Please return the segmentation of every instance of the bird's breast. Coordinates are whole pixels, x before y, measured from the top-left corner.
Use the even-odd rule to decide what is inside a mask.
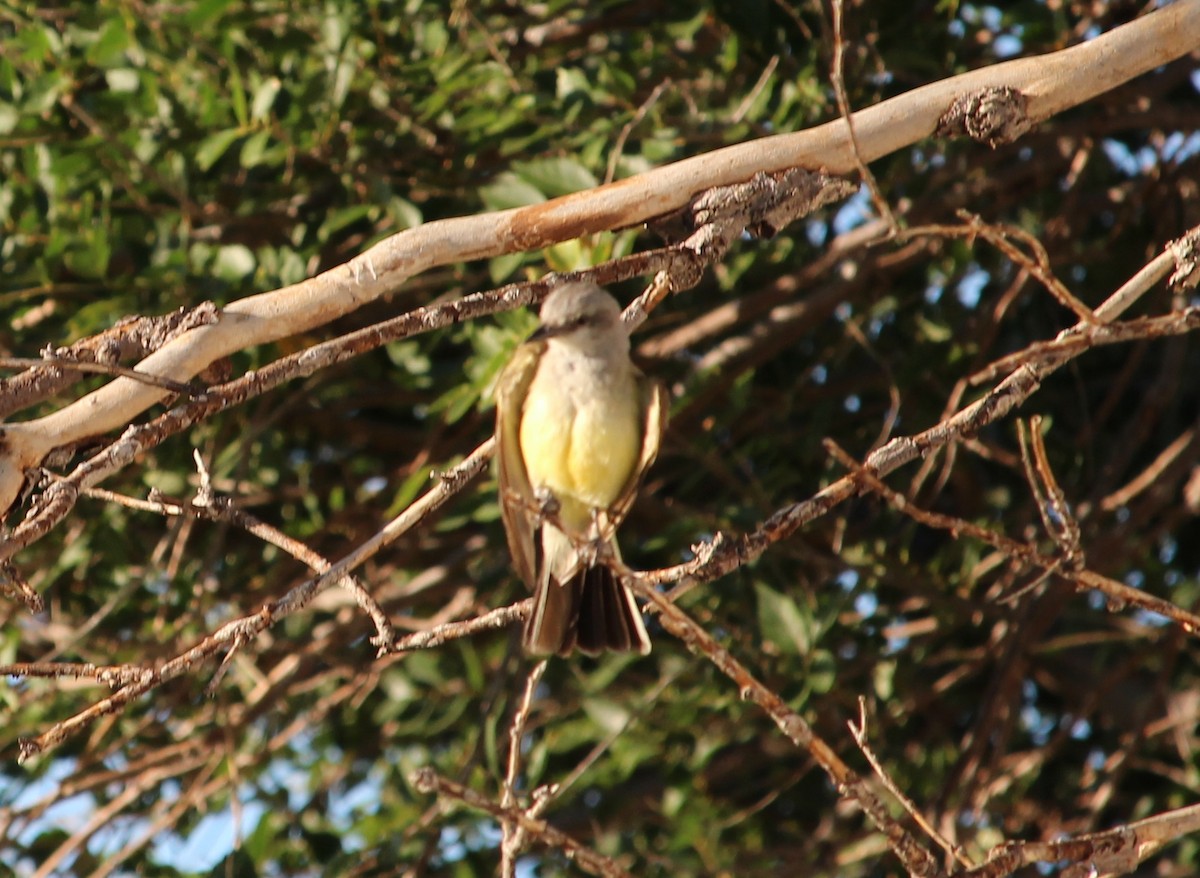
[[[589,522],[592,508],[608,508],[618,499],[636,464],[642,443],[639,392],[634,372],[627,363],[611,364],[604,359],[575,356],[556,357],[552,348],[547,351],[526,396],[520,428],[520,446],[532,486],[549,489],[563,505],[560,516],[565,524],[583,529]]]

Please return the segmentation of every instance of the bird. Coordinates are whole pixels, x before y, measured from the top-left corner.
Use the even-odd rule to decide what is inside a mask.
[[[631,361],[629,332],[622,320],[620,304],[603,288],[592,282],[572,282],[554,289],[541,306],[539,328],[517,348],[499,378],[496,394],[496,436],[500,509],[514,568],[534,594],[533,609],[525,624],[522,641],[527,654],[568,656],[575,650],[594,656],[606,651],[650,653],[650,640],[633,594],[603,561],[606,551],[620,559],[615,533],[632,504],[644,475],[657,456],[670,405],[664,385],[644,375]]]

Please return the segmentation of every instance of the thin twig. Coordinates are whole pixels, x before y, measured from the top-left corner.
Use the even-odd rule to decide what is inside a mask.
[[[495,630],[509,626],[526,618],[532,608],[533,598],[528,598],[511,605],[491,610],[471,619],[443,623],[427,630],[412,633],[398,639],[392,649],[392,654],[401,655],[411,651],[436,648],[450,641],[470,636],[483,631]]]
[[[558,830],[543,820],[530,817],[522,810],[515,808],[505,808],[463,785],[438,775],[432,768],[423,768],[414,773],[411,780],[415,788],[419,791],[462,803],[470,808],[490,815],[498,820],[512,822],[531,838],[548,847],[560,850],[563,854],[589,872],[609,878],[630,878],[629,874],[614,861],[583,845],[572,837]]]
[[[1050,466],[1041,429],[1042,417],[1034,415],[1029,420],[1028,429],[1022,420],[1017,421],[1019,438],[1028,481],[1034,494],[1046,531],[1060,545],[1064,565],[1069,569],[1078,570],[1084,566],[1084,557],[1081,545],[1081,529]]]
[[[0,675],[4,676],[58,679],[66,677],[78,679],[93,679],[100,683],[114,688],[146,679],[154,673],[151,669],[135,665],[97,665],[90,663],[64,662],[17,662],[0,666]]]
[[[768,61],[755,84],[745,96],[731,115],[730,124],[739,124],[744,118],[758,97],[764,89],[777,68],[781,57],[776,53]]]
[[[649,111],[659,99],[665,90],[673,84],[671,78],[666,78],[657,85],[639,106],[632,117],[621,129],[611,151],[604,180],[605,184],[611,183],[615,178],[616,168],[624,149],[625,144],[632,131],[645,117]]]
[[[683,672],[685,666],[681,666],[660,680],[658,684],[641,698],[641,705],[638,710],[627,713],[625,720],[594,745],[590,751],[574,766],[570,772],[554,785],[547,795],[547,800],[563,796],[590,768],[637,720],[640,713],[655,703],[664,690]]]
[[[840,113],[847,127],[855,165],[862,179],[867,186],[876,210],[887,225],[892,234],[898,232],[900,227],[887,201],[884,197],[873,175],[862,156],[862,150],[857,134],[854,118],[846,92],[843,75],[845,42],[843,31],[843,0],[832,0],[832,15],[834,52],[831,71],[831,79]]]
[[[156,350],[183,333],[195,328],[213,324],[219,319],[218,309],[210,302],[204,302],[192,308],[182,308],[162,316],[140,317],[121,321],[108,329],[64,347],[51,348],[44,352],[56,358],[68,360],[73,366],[83,361],[113,363],[123,359],[139,359]],[[5,380],[0,398],[0,420],[7,420],[14,413],[53,396],[79,380],[73,373],[48,366],[45,360],[37,359],[31,368]]]
[[[1183,631],[1200,638],[1200,617],[1170,602],[1089,570],[1073,570],[1065,567],[1063,557],[1042,555],[1035,546],[1017,541],[960,518],[926,510],[916,506],[902,494],[888,487],[869,465],[860,464],[828,438],[825,444],[829,453],[850,470],[849,478],[882,497],[894,508],[926,526],[977,539],[1000,551],[1013,561],[1052,572],[1082,589],[1095,589],[1107,596],[1110,611],[1117,612],[1130,605],[1158,614],[1179,624]]]
[[[994,378],[998,375],[1022,365],[1039,365],[1052,362],[1063,355],[1077,356],[1093,348],[1137,340],[1148,340],[1186,334],[1200,326],[1200,307],[1193,305],[1158,316],[1137,318],[1125,321],[1090,324],[1079,324],[1058,334],[1055,339],[1032,343],[1022,350],[999,359],[967,378],[974,385]]]
[[[509,732],[509,747],[506,773],[502,788],[500,806],[504,809],[513,809],[517,806],[516,789],[520,772],[521,749],[525,728],[537,687],[548,666],[548,660],[542,660],[536,664],[527,677],[522,699],[514,713]],[[526,843],[525,833],[518,824],[512,821],[502,820],[501,875],[505,878],[514,878],[516,861]]]
[[[1181,458],[1200,437],[1200,433],[1195,427],[1184,431],[1161,452],[1154,459],[1147,467],[1125,485],[1099,501],[1098,508],[1109,513],[1127,504],[1144,491],[1158,483],[1165,470]]]
[[[154,512],[166,516],[190,516],[216,522],[224,521],[239,527],[303,563],[318,574],[327,572],[333,564],[304,544],[234,505],[230,498],[218,495],[212,485],[210,476],[198,452],[193,453],[200,477],[200,488],[189,503],[170,501],[154,490],[147,500],[125,496],[102,488],[88,488],[83,493],[87,496],[142,511]],[[386,614],[358,577],[348,576],[335,583],[350,593],[358,605],[368,614],[377,629],[371,643],[388,650],[395,644],[396,632]],[[225,660],[226,664],[236,650],[231,649]]]
[[[162,388],[184,396],[193,397],[202,395],[203,391],[194,386],[157,375],[111,363],[76,360],[64,357],[50,355],[40,358],[0,357],[0,369],[30,369],[47,367],[68,372],[88,373],[129,378],[151,386]]]
[[[0,561],[0,595],[10,596],[20,600],[31,613],[41,614],[46,611],[45,601],[27,581],[10,561]]]
[[[1015,263],[1023,267],[1049,291],[1063,306],[1068,308],[1085,324],[1095,324],[1100,321],[1096,313],[1071,293],[1061,281],[1054,275],[1049,263],[1049,257],[1044,247],[1038,239],[1019,227],[985,223],[977,216],[961,209],[958,214],[976,233],[994,246]],[[1015,238],[1026,244],[1034,253],[1032,259],[1012,243],[1009,238]]]
[[[914,803],[899,787],[894,780],[887,772],[869,744],[867,736],[867,711],[865,698],[859,695],[859,720],[857,726],[852,719],[847,724],[855,741],[880,780],[927,835],[949,855],[968,868],[973,865],[960,846],[952,844],[928,821]]]

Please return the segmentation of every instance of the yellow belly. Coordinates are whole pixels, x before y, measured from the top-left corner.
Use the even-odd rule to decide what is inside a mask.
[[[568,527],[583,530],[590,524],[592,509],[607,509],[618,498],[632,473],[642,446],[641,412],[636,382],[628,375],[619,380],[606,380],[591,394],[581,399],[550,382],[534,379],[526,399],[520,429],[520,446],[530,481],[535,489],[544,488],[552,492],[561,504],[560,519]]]

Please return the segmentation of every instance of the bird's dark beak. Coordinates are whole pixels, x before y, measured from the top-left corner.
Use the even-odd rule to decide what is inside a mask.
[[[571,328],[564,326],[557,326],[542,324],[529,336],[528,341],[540,341],[552,338],[563,334]]]

